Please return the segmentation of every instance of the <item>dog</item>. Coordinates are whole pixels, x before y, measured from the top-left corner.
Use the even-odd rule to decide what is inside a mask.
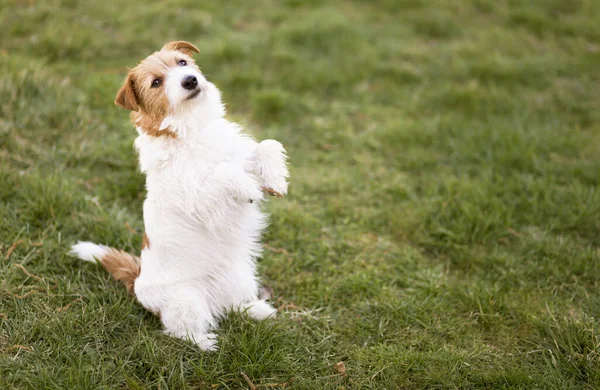
[[[162,49],[150,55],[129,72],[115,99],[115,104],[131,111],[131,119],[138,133],[134,145],[139,155],[139,167],[146,176],[147,196],[142,207],[145,230],[140,257],[109,247],[88,242],[79,242],[71,247],[71,254],[87,261],[98,262],[116,279],[122,282],[144,308],[160,317],[166,334],[195,342],[202,350],[210,351],[218,348],[215,331],[219,320],[230,310],[240,311],[259,321],[275,315],[276,311],[266,300],[260,298],[256,262],[261,253],[260,237],[267,224],[267,215],[260,210],[265,193],[279,197],[286,195],[288,188],[287,154],[281,143],[274,140],[257,141],[242,132],[241,126],[225,119],[225,110],[219,89],[205,78],[191,56],[199,51],[193,44],[183,41],[168,42]]]

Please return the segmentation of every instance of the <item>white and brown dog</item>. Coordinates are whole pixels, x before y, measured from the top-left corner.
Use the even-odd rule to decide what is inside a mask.
[[[147,197],[143,207],[145,230],[141,259],[116,249],[81,241],[73,246],[71,253],[84,260],[98,261],[117,279],[123,282],[146,309],[159,315],[168,335],[192,340],[205,350],[216,350],[216,337],[211,331],[215,329],[219,318],[229,310],[240,310],[258,321],[274,315],[276,310],[264,300],[260,300],[255,260],[261,253],[260,236],[267,223],[267,217],[260,209],[264,191],[280,197],[286,194],[288,173],[285,150],[276,140],[266,140],[259,143],[243,133],[240,126],[225,119],[225,111],[218,88],[205,78],[190,55],[199,50],[190,43],[179,41],[169,43],[145,59],[130,71],[115,100],[116,104],[132,111],[131,118],[139,134],[135,142],[141,170],[146,176]]]

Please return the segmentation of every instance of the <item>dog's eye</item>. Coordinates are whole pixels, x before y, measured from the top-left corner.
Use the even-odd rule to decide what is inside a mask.
[[[184,60],[181,60],[178,62],[179,66],[186,66],[187,64],[188,63]]]
[[[151,86],[152,88],[156,88],[160,86],[162,82],[162,79],[158,78],[157,78],[155,79],[154,79]]]

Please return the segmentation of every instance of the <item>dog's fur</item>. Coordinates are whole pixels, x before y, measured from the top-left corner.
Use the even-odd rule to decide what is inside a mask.
[[[271,195],[286,195],[288,173],[285,150],[278,141],[268,140],[258,143],[243,133],[239,125],[227,121],[219,90],[203,76],[191,57],[198,49],[190,43],[178,41],[169,43],[148,57],[130,71],[115,100],[116,104],[132,111],[131,117],[139,134],[135,142],[141,170],[146,174],[147,197],[144,203],[144,217],[145,231],[141,259],[118,250],[87,242],[80,242],[72,247],[72,253],[84,260],[98,261],[118,280],[122,281],[146,309],[160,316],[166,333],[172,336],[192,340],[205,350],[217,349],[215,335],[209,332],[215,329],[218,319],[230,309],[243,311],[255,319],[264,319],[275,314],[275,309],[264,300],[259,299],[255,260],[261,253],[260,236],[268,220],[260,208],[264,189]],[[195,76],[199,85],[193,90],[183,88],[183,80],[188,76]]]

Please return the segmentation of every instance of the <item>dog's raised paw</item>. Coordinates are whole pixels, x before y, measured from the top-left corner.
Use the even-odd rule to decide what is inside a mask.
[[[283,194],[271,188],[267,187],[263,187],[263,190],[269,194],[271,196],[275,196],[279,198],[283,198],[284,196]]]

